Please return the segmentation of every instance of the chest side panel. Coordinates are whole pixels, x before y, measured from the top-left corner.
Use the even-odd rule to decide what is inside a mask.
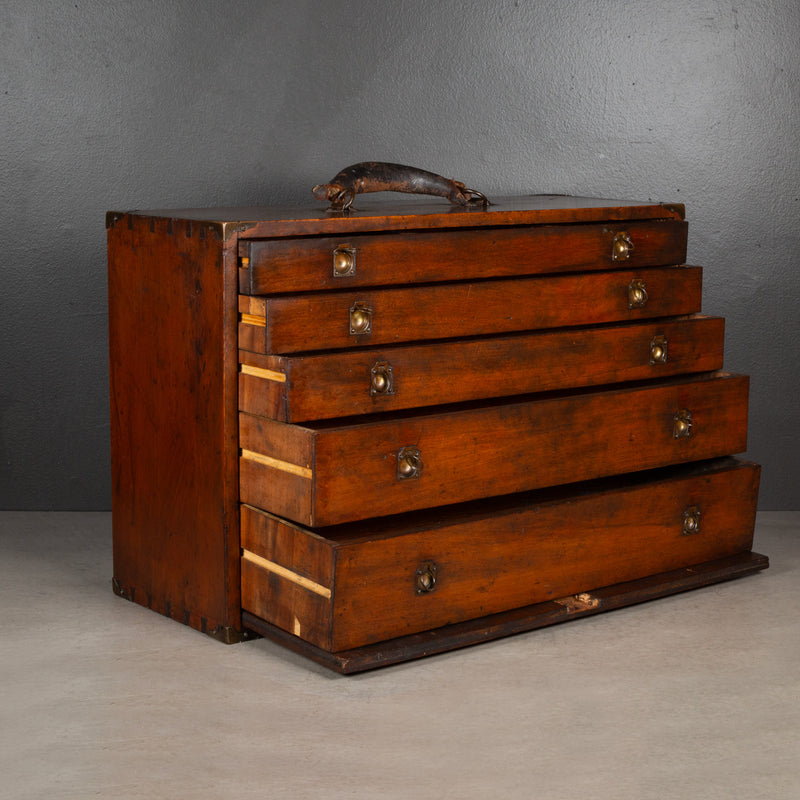
[[[117,220],[109,232],[109,283],[112,485],[115,585],[121,595],[225,639],[239,626],[238,493],[236,470],[236,426],[235,253],[209,231],[181,221],[128,216]]]

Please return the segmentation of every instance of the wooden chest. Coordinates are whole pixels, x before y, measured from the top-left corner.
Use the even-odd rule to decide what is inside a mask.
[[[359,201],[357,211],[338,215],[321,209],[275,208],[132,212],[108,214],[114,558],[115,592],[230,643],[254,633],[270,637],[339,671],[353,672],[447,650],[754,572],[769,565],[765,557],[751,552],[759,466],[731,457],[746,450],[748,378],[723,371],[724,320],[701,314],[701,268],[685,265],[687,229],[682,206],[549,196],[495,199],[491,207],[454,209],[437,200]]]

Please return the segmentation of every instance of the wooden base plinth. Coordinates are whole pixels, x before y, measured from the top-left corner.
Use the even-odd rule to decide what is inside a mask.
[[[350,674],[395,664],[468,646],[563,622],[580,617],[624,607],[758,572],[770,566],[768,557],[748,551],[741,554],[598,589],[571,597],[537,604],[350,650],[332,653],[323,650],[246,612],[242,616],[243,626],[290,649],[340,673]]]

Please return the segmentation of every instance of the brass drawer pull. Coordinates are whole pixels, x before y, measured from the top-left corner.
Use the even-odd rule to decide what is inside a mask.
[[[683,513],[682,535],[693,535],[699,533],[700,529],[700,523],[701,511],[698,506],[689,506]]]
[[[646,285],[643,279],[639,278],[634,278],[628,286],[628,309],[641,308],[646,306],[648,299],[648,295],[646,289]]]
[[[693,423],[692,415],[689,410],[683,409],[675,413],[673,420],[673,436],[675,439],[682,438],[687,438],[691,436]]]
[[[615,235],[612,241],[612,250],[611,261],[628,260],[634,248],[632,240],[629,234],[625,231],[621,231]]]
[[[349,331],[351,335],[363,335],[371,332],[373,311],[369,306],[363,303],[356,302],[349,310]]]
[[[390,362],[376,362],[370,372],[370,396],[394,394],[393,377],[393,370]]]
[[[420,477],[423,467],[420,450],[412,446],[405,446],[398,452],[397,461],[397,476],[398,480],[417,479]]]
[[[437,582],[437,566],[435,562],[429,561],[421,563],[415,573],[415,594],[420,595],[431,593],[435,590]]]
[[[352,276],[356,274],[356,249],[347,245],[339,245],[333,252],[333,277],[338,278]]]
[[[668,363],[668,343],[666,337],[662,334],[657,334],[652,340],[650,344],[650,363],[651,365]]]

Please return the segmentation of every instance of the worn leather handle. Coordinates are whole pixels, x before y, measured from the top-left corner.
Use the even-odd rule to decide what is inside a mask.
[[[491,205],[483,193],[468,188],[461,182],[445,178],[437,174],[413,167],[383,162],[361,162],[344,168],[328,183],[315,186],[311,191],[316,199],[331,201],[330,211],[348,211],[357,193],[388,191],[446,197],[452,204],[461,205],[479,203],[485,206]]]

